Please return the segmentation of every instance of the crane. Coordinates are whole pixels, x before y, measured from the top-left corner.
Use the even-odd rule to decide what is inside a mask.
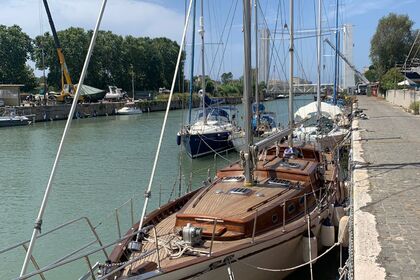
[[[54,41],[58,56],[59,61],[61,68],[61,90],[60,94],[55,94],[55,99],[60,102],[70,103],[72,101],[73,95],[75,91],[75,87],[72,82],[71,78],[64,56],[60,42],[58,37],[48,4],[47,0],[43,0],[43,2],[48,18],[52,33]],[[80,99],[83,99],[82,95]]]
[[[362,81],[362,84],[367,85],[370,83],[368,79],[359,71],[357,69],[353,64],[349,62],[347,58],[339,51],[336,48],[327,38],[323,40],[341,57],[341,58],[355,73],[358,78]]]

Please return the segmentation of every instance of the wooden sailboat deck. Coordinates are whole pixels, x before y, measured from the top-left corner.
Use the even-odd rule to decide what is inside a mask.
[[[209,256],[216,256],[228,253],[245,247],[254,246],[252,240],[258,243],[270,236],[277,238],[297,229],[304,231],[305,227],[304,213],[310,208],[315,207],[317,198],[322,192],[319,180],[333,182],[335,177],[334,164],[331,157],[326,156],[327,167],[324,173],[324,178],[319,178],[318,172],[319,162],[313,159],[291,159],[287,161],[277,156],[269,155],[264,161],[259,160],[253,175],[257,182],[251,187],[244,187],[243,176],[243,170],[240,165],[236,163],[218,171],[216,180],[208,186],[201,189],[184,204],[182,208],[162,219],[154,225],[155,229],[149,231],[150,235],[144,243],[142,252],[132,253],[130,259],[138,257],[145,252],[151,252],[148,256],[140,259],[133,263],[125,269],[122,276],[127,276],[153,270],[160,264],[161,271],[170,271],[196,263],[208,260]],[[201,246],[184,246],[180,232],[189,224],[201,228],[203,238]],[[155,232],[157,232],[158,246],[156,246]]]

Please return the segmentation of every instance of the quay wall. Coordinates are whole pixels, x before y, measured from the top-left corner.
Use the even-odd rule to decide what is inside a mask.
[[[54,105],[20,106],[15,107],[18,115],[31,115],[36,122],[54,120],[63,120],[67,119],[72,104],[52,104]],[[78,104],[75,113],[80,115],[80,117],[105,116],[115,114],[116,111],[124,106],[125,102],[102,102],[100,103],[88,103]],[[148,100],[146,101],[139,101],[135,103],[145,112],[165,111],[167,106],[167,100]],[[172,100],[170,109],[173,110],[188,108],[188,103],[181,100]],[[225,104],[237,104],[242,103],[242,99],[238,96],[233,98],[225,98]],[[195,108],[199,106],[199,101],[196,100],[192,103]]]
[[[400,106],[408,110],[411,104],[416,101],[416,102],[420,102],[420,91],[412,90],[405,90],[401,89],[403,90],[388,90],[386,93],[386,100],[391,103],[395,105]]]

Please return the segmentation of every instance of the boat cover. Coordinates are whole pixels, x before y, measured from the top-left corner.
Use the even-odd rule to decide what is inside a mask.
[[[295,120],[298,121],[316,116],[317,112],[317,102],[315,101],[298,109],[295,114]],[[338,106],[330,104],[323,102],[321,102],[321,112],[322,116],[333,119],[334,118],[338,115],[342,115],[344,113],[343,112]]]

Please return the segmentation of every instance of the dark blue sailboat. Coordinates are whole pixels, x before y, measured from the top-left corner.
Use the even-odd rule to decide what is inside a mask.
[[[194,69],[194,56],[195,34],[195,2],[194,0],[193,19],[192,54],[190,92],[189,118],[188,125],[184,126],[177,134],[177,145],[183,144],[187,153],[191,158],[195,158],[222,151],[232,147],[230,136],[234,127],[234,114],[231,118],[228,112],[231,108],[221,107],[217,106],[224,101],[221,99],[212,99],[206,95],[205,90],[206,86],[205,81],[204,60],[204,37],[203,14],[201,14],[200,21],[200,26],[199,33],[201,37],[202,74],[201,78],[202,88],[200,91],[202,97],[201,108],[197,111],[194,123],[191,118],[192,108],[192,97],[193,89],[192,85]],[[202,0],[200,5],[203,5]]]

